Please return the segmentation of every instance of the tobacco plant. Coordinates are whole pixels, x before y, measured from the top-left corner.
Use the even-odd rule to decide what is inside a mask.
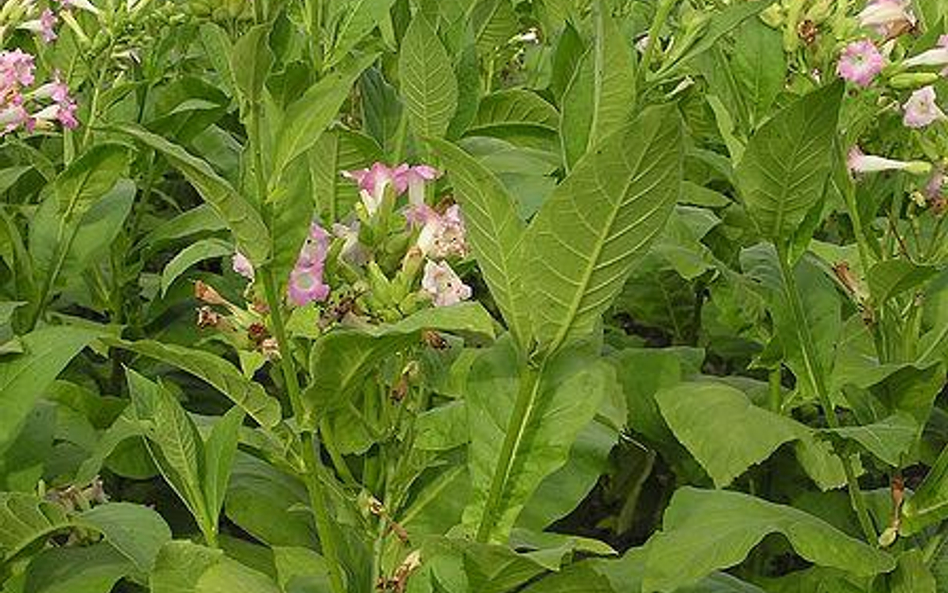
[[[948,589],[948,417],[941,399],[948,360],[946,213],[947,120],[939,98],[948,93],[948,8],[936,0],[10,0],[0,8],[0,585],[4,593],[100,592],[211,593],[526,592],[938,592]]]

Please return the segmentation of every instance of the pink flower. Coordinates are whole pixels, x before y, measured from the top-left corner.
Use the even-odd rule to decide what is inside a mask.
[[[909,10],[909,0],[871,0],[857,16],[860,26],[873,29],[882,36],[888,37],[900,30],[906,25],[914,25],[916,21],[914,14]]]
[[[250,261],[245,255],[238,251],[234,255],[232,261],[232,267],[233,271],[247,279],[253,281],[255,277],[255,272],[253,264]]]
[[[899,161],[877,156],[864,154],[857,145],[850,149],[847,158],[847,165],[851,173],[856,174],[896,170],[903,170],[913,173],[927,173],[932,167],[927,163],[919,161]]]
[[[33,85],[35,65],[33,56],[18,49],[0,52],[0,93],[5,99],[11,90],[17,92],[20,87]]]
[[[288,289],[288,295],[291,302],[298,306],[304,306],[312,302],[324,301],[329,295],[330,287],[323,282],[323,268],[321,264],[312,266],[298,266],[293,269],[290,275]]]
[[[382,163],[378,162],[373,164],[370,168],[351,171],[343,171],[342,175],[357,182],[360,190],[360,196],[368,214],[373,215],[378,209],[382,202],[386,188],[394,185],[395,180],[400,171],[389,167]]]
[[[909,68],[919,66],[943,66],[948,65],[948,35],[941,35],[935,48],[926,51],[911,58],[904,60],[903,65]],[[948,76],[948,68],[941,71],[942,76]]]
[[[34,125],[34,121],[24,107],[20,104],[12,105],[0,110],[0,137],[12,132],[23,125],[27,130],[32,130]]]
[[[439,307],[451,306],[468,299],[473,295],[470,287],[464,284],[454,271],[450,267],[447,262],[435,263],[429,260],[425,266],[422,282],[422,290],[432,298],[434,306]]]
[[[330,234],[316,222],[312,222],[308,238],[301,249],[296,266],[309,267],[316,265],[322,265],[328,255],[330,240]]]
[[[862,87],[868,87],[885,66],[885,59],[875,46],[873,42],[867,39],[849,43],[842,51],[837,68],[839,76]]]
[[[51,10],[47,8],[41,14],[39,19],[32,20],[25,22],[18,27],[21,29],[28,30],[38,34],[44,42],[48,44],[57,39],[57,34],[55,31],[55,27],[58,22],[58,18]]]
[[[440,259],[453,256],[462,257],[467,256],[468,248],[466,242],[466,231],[459,206],[455,204],[448,208],[444,215],[439,214],[428,206],[422,206],[425,219],[417,241],[417,245],[424,255]]]
[[[944,170],[939,168],[934,171],[926,184],[924,191],[924,195],[929,199],[933,200],[941,198],[946,179]]]
[[[929,85],[913,92],[909,99],[903,106],[905,111],[903,121],[905,126],[913,128],[923,128],[933,123],[938,120],[944,120],[946,116],[935,102],[937,97],[934,88]]]
[[[440,172],[432,167],[425,165],[410,166],[403,164],[396,169],[395,185],[397,194],[402,194],[407,190],[409,194],[409,204],[418,206],[425,203],[425,198],[424,189],[427,182],[435,180],[440,176]]]

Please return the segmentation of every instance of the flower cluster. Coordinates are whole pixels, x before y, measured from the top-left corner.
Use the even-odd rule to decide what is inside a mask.
[[[291,302],[298,306],[304,306],[309,303],[323,301],[329,296],[330,288],[323,280],[326,260],[328,255],[330,243],[330,234],[317,223],[313,222],[310,227],[309,235],[299,254],[297,261],[290,275],[288,287],[288,295]]]
[[[28,89],[35,83],[35,57],[18,49],[0,52],[0,133],[0,137],[21,127],[31,132],[35,127],[49,127],[55,120],[68,129],[76,128],[79,123],[75,116],[77,104],[70,95],[68,86],[57,73],[51,81],[32,90]],[[35,108],[32,114],[28,108]]]

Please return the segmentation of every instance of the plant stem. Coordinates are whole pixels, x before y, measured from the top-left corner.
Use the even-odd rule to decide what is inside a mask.
[[[676,4],[678,0],[661,0],[656,10],[656,14],[648,33],[648,41],[641,61],[639,65],[636,88],[638,92],[637,102],[641,105],[641,101],[638,100],[644,92],[645,84],[650,66],[655,54],[656,48],[659,44],[660,34],[665,25],[672,10]]]
[[[807,373],[812,386],[817,395],[822,406],[828,423],[831,428],[838,428],[840,424],[823,377],[822,371],[793,270],[792,271],[786,249],[778,247],[778,260],[786,297],[790,304],[793,318],[797,329]],[[843,466],[852,505],[867,541],[871,544],[875,544],[877,536],[866,507],[850,457],[840,453],[839,457]]]
[[[306,471],[303,477],[315,518],[317,531],[327,564],[331,586],[333,593],[346,593],[340,566],[338,547],[333,528],[330,522],[325,497],[318,474],[319,461],[316,452],[317,444],[312,430],[304,428],[301,434],[303,460]],[[272,269],[268,268],[263,271],[263,282],[274,332],[277,340],[281,357],[280,364],[294,415],[300,420],[304,415],[300,387],[291,348],[286,333],[281,308],[282,304],[278,294]]]

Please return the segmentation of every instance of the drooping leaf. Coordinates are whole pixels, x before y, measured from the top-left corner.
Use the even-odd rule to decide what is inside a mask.
[[[540,372],[523,369],[518,362],[520,358],[511,340],[502,339],[475,362],[468,379],[467,402],[471,435],[469,458],[473,497],[464,513],[463,524],[476,529],[480,541],[505,542],[523,506],[543,480],[566,462],[572,444],[580,430],[589,423],[607,392],[613,388],[614,376],[611,367],[589,356],[581,349],[568,349],[548,360]]]
[[[511,332],[522,346],[527,346],[531,336],[529,309],[522,287],[522,243],[524,236],[524,224],[518,216],[513,199],[498,179],[472,157],[451,143],[432,140],[432,144],[446,168],[449,178],[462,206],[468,231],[467,238],[486,282]]]
[[[528,246],[526,291],[534,302],[534,330],[541,347],[553,352],[569,339],[589,334],[621,289],[636,263],[662,229],[680,193],[683,153],[681,121],[675,107],[650,108],[600,144],[598,149],[584,157],[543,206],[531,224],[526,242]]]
[[[206,162],[188,153],[185,149],[130,123],[113,126],[114,130],[132,137],[165,156],[174,167],[180,171],[227,224],[234,236],[241,251],[256,265],[262,264],[270,254],[270,235],[260,216],[251,204],[235,189],[215,172]]]
[[[162,295],[166,294],[173,282],[186,271],[196,264],[206,260],[228,256],[233,254],[233,249],[230,244],[219,239],[206,239],[192,243],[180,251],[163,269],[161,277],[161,287]]]
[[[304,404],[310,417],[305,421],[310,422],[322,415],[345,404],[355,389],[363,384],[368,373],[387,357],[419,342],[421,332],[425,330],[493,335],[493,320],[481,305],[474,303],[465,303],[448,307],[425,309],[393,324],[382,326],[369,330],[335,331],[327,334],[316,341],[310,356],[312,382],[303,393]]]
[[[402,94],[412,128],[417,135],[424,138],[442,138],[447,131],[458,105],[458,83],[450,59],[435,30],[420,12],[412,21],[403,39],[399,59]]]
[[[288,107],[276,137],[271,185],[279,182],[284,172],[291,162],[314,145],[336,117],[342,105],[348,97],[356,80],[377,58],[377,53],[348,58],[336,71],[327,75],[311,87],[296,101]]]
[[[812,207],[822,199],[824,188],[832,169],[839,109],[843,88],[843,84],[832,84],[803,97],[778,113],[751,137],[743,157],[736,170],[738,185],[748,211],[765,237],[775,242],[782,242],[789,239],[801,224]]]
[[[743,493],[718,490],[700,490],[690,487],[677,489],[664,515],[663,530],[648,541],[643,590],[671,592],[694,583],[716,570],[732,566],[742,561],[753,547],[767,535],[776,532],[783,534],[800,556],[816,565],[841,569],[860,576],[870,576],[892,570],[896,563],[892,556],[847,535],[821,520],[795,508],[771,503]]]
[[[912,416],[904,412],[890,416],[871,424],[860,426],[850,426],[833,429],[825,429],[826,433],[855,441],[883,462],[895,467],[900,466],[900,458],[911,448],[919,434],[921,428]]]
[[[18,428],[37,401],[65,367],[83,348],[100,335],[100,331],[67,326],[52,326],[42,328],[20,337],[23,353],[6,357],[0,361],[0,408],[3,412],[0,416],[0,451],[16,435]]]
[[[282,416],[279,402],[268,395],[260,385],[244,377],[237,368],[229,362],[211,353],[178,345],[146,340],[131,342],[120,340],[112,340],[112,345],[167,363],[187,372],[207,382],[229,398],[259,424],[266,428],[271,428],[279,423]]]

